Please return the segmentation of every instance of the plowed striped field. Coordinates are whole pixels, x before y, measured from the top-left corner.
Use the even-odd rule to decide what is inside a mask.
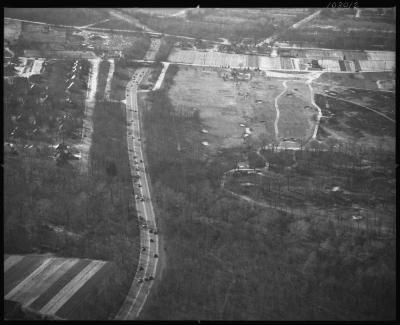
[[[104,282],[112,276],[115,277],[115,264],[106,261],[72,258],[60,258],[47,255],[4,255],[4,299],[20,303],[24,307],[28,307],[41,314],[52,315],[66,319],[97,319],[107,316],[98,314],[90,316],[90,303],[98,299],[93,293],[105,290]]]

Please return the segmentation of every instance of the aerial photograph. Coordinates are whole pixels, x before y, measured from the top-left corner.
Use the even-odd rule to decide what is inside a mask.
[[[361,2],[332,2],[321,7],[209,8],[200,5],[187,8],[104,7],[46,8],[3,7],[3,264],[3,320],[70,320],[125,321],[140,320],[311,321],[396,321],[396,274],[396,6],[365,8]]]

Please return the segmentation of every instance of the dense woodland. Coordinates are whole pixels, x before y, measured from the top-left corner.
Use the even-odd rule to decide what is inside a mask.
[[[181,145],[185,150],[177,150],[177,139],[193,140],[189,132],[185,138],[185,124],[201,129],[201,121],[198,116],[181,116],[175,112],[169,100],[166,89],[149,96],[150,104],[144,116],[146,139],[146,146],[158,217],[166,242],[167,265],[157,291],[153,293],[142,315],[142,319],[246,319],[299,320],[303,319],[352,320],[394,319],[395,310],[395,239],[358,231],[353,228],[337,227],[333,221],[311,213],[300,220],[282,211],[252,206],[233,197],[221,190],[220,183],[224,171],[233,168],[235,159],[240,158],[241,150],[226,150],[216,156],[201,160],[202,154],[194,154],[196,150],[194,143]],[[167,77],[171,78],[175,71],[169,69]]]
[[[98,300],[93,302],[91,315],[98,315],[101,320],[111,316],[117,312],[131,284],[137,264],[139,252],[139,234],[135,209],[127,204],[132,196],[127,148],[125,106],[119,103],[105,101],[104,92],[109,66],[109,61],[102,61],[99,70],[99,79],[96,97],[97,102],[93,117],[94,126],[90,156],[91,160],[88,176],[79,173],[79,162],[68,160],[59,165],[54,158],[55,150],[43,145],[25,149],[22,144],[30,142],[22,137],[13,140],[18,150],[18,154],[9,154],[5,155],[4,182],[5,190],[4,205],[4,244],[6,254],[20,254],[53,252],[58,256],[100,259],[114,262],[118,270],[111,281],[109,289],[106,293],[99,291]],[[55,104],[47,109],[60,115],[62,106]],[[15,109],[11,100],[8,109]],[[67,133],[65,139],[66,143],[71,141]],[[47,115],[46,111],[39,111],[39,115]],[[78,110],[83,114],[83,107],[79,106]],[[73,128],[74,133],[82,125]],[[57,96],[63,93],[61,88]],[[26,129],[21,124],[20,129]],[[43,142],[48,139],[38,139]],[[49,139],[51,144],[55,140]]]

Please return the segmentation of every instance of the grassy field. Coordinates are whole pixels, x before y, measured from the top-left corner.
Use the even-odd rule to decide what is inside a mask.
[[[310,101],[310,91],[305,83],[297,81],[298,82],[287,82],[288,89],[286,93],[281,96],[278,101],[278,104],[280,112],[280,116],[278,124],[279,132],[279,136],[287,138],[292,137],[302,139],[304,143],[311,137],[314,130],[315,124],[314,117],[317,112],[316,108],[313,107]]]
[[[96,8],[5,8],[4,13],[6,17],[36,21],[38,21],[53,24],[61,24],[78,26],[90,24],[108,18],[108,13],[104,9]]]
[[[198,111],[201,122],[208,133],[202,135],[202,141],[209,141],[209,147],[214,153],[216,149],[240,146],[244,143],[243,136],[245,131],[244,126],[249,127],[252,133],[245,142],[249,143],[259,143],[264,142],[269,143],[274,141],[274,122],[276,113],[274,105],[274,99],[283,89],[280,79],[268,78],[254,74],[250,81],[242,81],[239,85],[235,85],[233,81],[223,81],[222,76],[223,72],[218,69],[207,69],[182,67],[174,79],[174,83],[170,90],[169,95],[176,110],[185,114],[192,114]],[[248,93],[248,97],[243,96]]]
[[[218,85],[216,76],[210,75],[208,83],[214,86],[205,88],[203,94],[192,85],[194,79],[201,84],[205,71],[199,71],[185,84],[181,83],[185,76],[190,76],[195,73],[180,67],[178,71],[168,70],[165,89],[154,94],[150,93],[139,103],[144,110],[144,127],[147,154],[155,204],[159,217],[166,257],[161,280],[154,289],[139,319],[223,319],[286,320],[393,319],[395,311],[395,242],[344,227],[337,227],[324,217],[311,213],[304,213],[304,220],[298,220],[285,213],[250,205],[228,195],[219,188],[223,172],[234,167],[236,161],[246,153],[241,146],[229,145],[204,161],[202,153],[181,148],[194,148],[204,138],[202,133],[193,131],[206,127],[201,116],[203,110],[199,96],[203,96],[204,106],[214,107],[210,112],[223,109],[223,102],[209,89]],[[176,89],[196,94],[185,98],[189,107],[199,107],[200,115],[178,113],[181,109],[175,97],[178,93]],[[282,156],[282,161],[291,161]]]

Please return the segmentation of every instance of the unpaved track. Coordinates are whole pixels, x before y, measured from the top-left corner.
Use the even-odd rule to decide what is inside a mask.
[[[151,196],[144,161],[140,137],[140,122],[137,101],[137,88],[139,83],[147,72],[148,68],[141,68],[136,71],[131,80],[127,86],[127,98],[126,102],[127,118],[127,122],[132,124],[127,129],[127,135],[130,167],[132,178],[132,185],[135,194],[143,197],[146,201],[136,200],[135,202],[139,220],[139,224],[143,224],[139,217],[142,216],[147,227],[145,228],[140,227],[140,253],[138,267],[132,285],[126,298],[121,308],[115,318],[119,320],[129,320],[136,319],[144,305],[148,296],[154,280],[146,281],[139,283],[139,279],[143,279],[150,276],[156,277],[158,258],[155,258],[155,254],[159,255],[159,250],[158,235],[150,234],[149,229],[157,230],[155,216],[151,200]],[[139,181],[141,187],[134,181],[133,175],[141,176]],[[143,270],[139,270],[142,266]]]
[[[279,98],[287,91],[287,87],[286,82],[287,82],[286,80],[282,82],[284,89],[281,93],[276,96],[275,100],[276,118],[274,122],[275,137],[277,141],[280,141],[279,136],[279,132],[278,125],[280,114],[278,103]]]
[[[162,62],[163,66],[163,68],[156,83],[153,88],[153,90],[157,90],[160,89],[161,86],[165,76],[165,74],[167,70],[170,63],[168,62]]]
[[[310,92],[310,100],[313,106],[317,108],[318,112],[316,124],[313,135],[312,134],[312,139],[316,139],[317,134],[320,122],[320,120],[322,116],[322,112],[319,106],[315,103],[314,99],[314,95],[312,85],[313,80],[314,80],[320,77],[320,75],[324,72],[312,72],[309,76],[307,81],[306,82],[307,86],[308,85]]]
[[[114,59],[109,59],[108,61],[110,64],[109,71],[108,73],[106,86],[105,91],[105,98],[106,100],[110,100],[111,83],[112,79],[114,73],[115,65]]]
[[[92,140],[93,126],[93,122],[92,117],[96,102],[95,97],[97,89],[98,73],[100,61],[100,57],[95,59],[88,59],[91,64],[88,81],[88,87],[87,94],[85,102],[85,117],[83,121],[83,126],[81,144],[79,145],[79,149],[81,153],[81,163],[80,168],[81,174],[87,174],[89,170],[89,154]]]

